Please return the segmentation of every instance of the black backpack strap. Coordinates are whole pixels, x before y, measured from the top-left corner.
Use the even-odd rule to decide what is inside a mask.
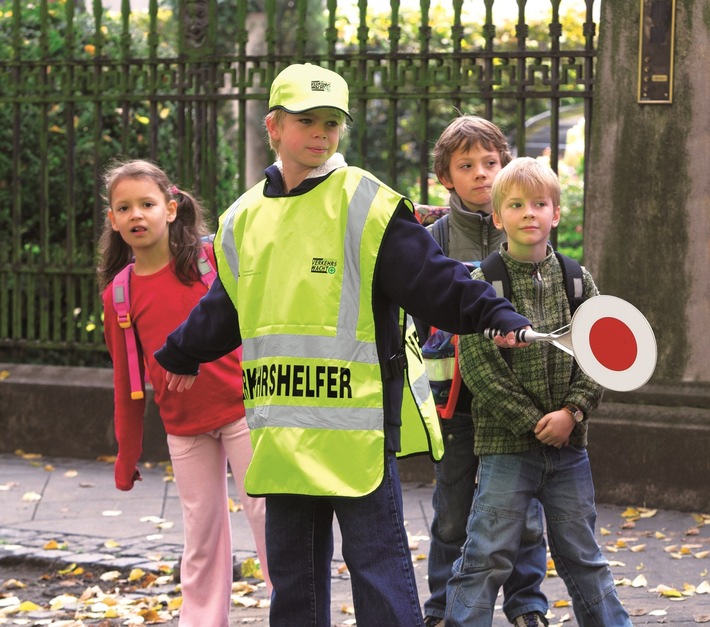
[[[565,282],[565,286],[571,314],[573,315],[578,307],[582,304],[584,291],[583,286],[583,274],[581,265],[575,260],[561,253],[556,251],[555,254],[560,264]]]
[[[571,316],[583,302],[583,274],[581,265],[574,259],[555,251],[556,257],[561,265]],[[510,278],[506,267],[500,254],[496,251],[484,259],[480,266],[485,276],[487,282],[491,283],[496,291],[497,295],[510,299]],[[501,349],[501,355],[510,366],[511,352],[506,349]]]
[[[448,215],[447,213],[431,225],[430,232],[446,256],[448,256],[449,246],[449,240]]]
[[[485,276],[485,280],[493,286],[498,296],[510,300],[510,280],[507,268],[499,252],[495,251],[489,255],[480,263],[480,267]]]
[[[510,300],[510,277],[506,266],[499,252],[495,251],[489,255],[480,263],[480,267],[484,274],[485,280],[493,286],[498,296]],[[511,366],[511,354],[510,350],[499,347],[500,353],[510,368]]]
[[[560,264],[562,271],[571,314],[583,303],[583,274],[581,265],[575,260],[559,252],[554,252]],[[497,250],[481,262],[480,266],[483,271],[487,281],[493,285],[498,295],[510,299],[510,281],[506,266]]]

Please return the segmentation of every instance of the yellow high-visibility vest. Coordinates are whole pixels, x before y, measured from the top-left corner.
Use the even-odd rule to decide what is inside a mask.
[[[263,195],[263,182],[246,192],[222,215],[214,246],[220,279],[238,311],[243,350],[244,403],[253,445],[253,458],[245,476],[245,488],[251,495],[282,494],[361,496],[371,493],[382,481],[386,456],[382,367],[375,343],[375,324],[372,308],[375,267],[384,233],[402,196],[359,168],[345,167],[333,171],[328,178],[303,195],[269,198]],[[403,324],[403,345],[407,359],[402,417],[401,456],[427,452],[437,461],[443,454],[443,441],[413,324]]]

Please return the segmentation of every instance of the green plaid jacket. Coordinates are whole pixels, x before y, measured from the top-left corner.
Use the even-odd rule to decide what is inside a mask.
[[[587,420],[591,411],[599,405],[604,389],[583,373],[571,356],[549,343],[536,342],[525,348],[511,349],[511,367],[506,363],[495,343],[479,334],[460,336],[459,361],[463,381],[473,393],[472,412],[475,428],[474,452],[478,455],[519,453],[544,446],[534,436],[535,425],[547,413],[560,409],[567,403],[572,403],[584,411],[584,421],[576,425],[570,437],[570,445],[584,448],[587,444]],[[507,252],[507,245],[503,244],[500,251],[510,275],[511,300],[518,312],[530,319],[534,331],[550,333],[569,323],[571,319],[561,268],[550,246],[546,258],[540,263],[523,262],[512,258]],[[584,299],[599,294],[590,273],[583,267]],[[476,269],[471,276],[477,279],[485,279],[482,270]]]

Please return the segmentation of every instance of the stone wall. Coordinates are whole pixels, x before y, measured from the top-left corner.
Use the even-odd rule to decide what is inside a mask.
[[[19,449],[29,453],[39,453],[46,456],[89,458],[116,454],[117,448],[113,430],[113,398],[112,369],[0,364],[0,371],[9,373],[0,382],[0,453],[12,453]],[[162,424],[149,391],[145,417],[144,460],[159,461],[168,459],[166,439]]]
[[[688,511],[710,511],[710,492],[707,488],[710,466],[710,386],[689,384],[682,386],[649,385],[636,392],[627,394],[607,393],[605,400],[591,419],[590,449],[598,502],[676,509]],[[19,449],[48,456],[90,458],[117,453],[113,431],[113,394],[111,369],[50,367],[0,364],[0,370],[10,373],[0,383],[0,453],[12,453]],[[160,462],[169,458],[162,424],[149,395],[146,413],[143,461]],[[426,456],[400,460],[400,473],[403,481],[430,483],[434,480],[433,464]]]

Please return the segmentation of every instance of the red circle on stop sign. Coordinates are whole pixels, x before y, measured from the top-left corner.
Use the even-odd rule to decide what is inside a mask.
[[[584,372],[603,387],[617,391],[629,391],[639,388],[649,380],[655,369],[657,355],[656,342],[653,330],[641,312],[629,303],[617,297],[606,295],[598,295],[587,300],[577,309],[570,324],[571,344],[576,361]]]
[[[636,360],[638,353],[638,348],[633,331],[622,321],[617,318],[609,317],[603,317],[593,323],[589,332],[589,343],[593,354],[601,365],[613,371],[624,371],[631,367]]]

